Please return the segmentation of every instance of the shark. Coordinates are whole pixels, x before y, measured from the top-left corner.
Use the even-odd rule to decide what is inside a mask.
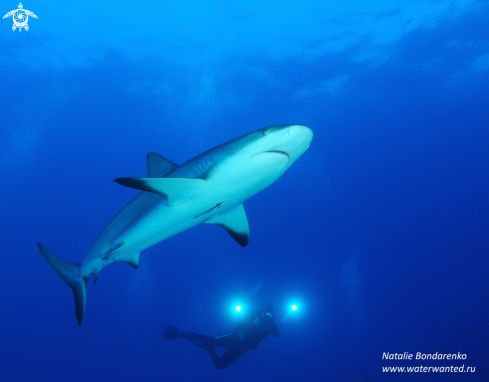
[[[53,254],[43,244],[37,243],[40,252],[58,275],[73,290],[77,323],[81,325],[85,314],[87,293],[87,280],[93,275],[96,282],[102,269],[114,262],[124,262],[137,269],[141,252],[166,239],[202,223],[221,226],[244,248],[249,243],[249,226],[243,202],[272,184],[308,149],[313,138],[313,131],[307,126],[295,124],[286,124],[265,127],[236,138],[215,147],[179,165],[154,152],[147,154],[148,177],[126,177],[114,179],[121,185],[141,191],[108,223],[95,240],[81,264],[66,260]]]

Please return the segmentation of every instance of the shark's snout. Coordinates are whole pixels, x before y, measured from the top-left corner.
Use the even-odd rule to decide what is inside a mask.
[[[301,142],[307,142],[309,145],[312,140],[313,136],[313,132],[312,131],[309,127],[302,125],[291,125],[288,130],[288,134]]]
[[[266,151],[271,152],[283,153],[285,155],[291,160],[291,164],[301,156],[308,148],[313,138],[313,132],[309,127],[302,125],[286,125],[277,131],[277,139],[275,147]]]

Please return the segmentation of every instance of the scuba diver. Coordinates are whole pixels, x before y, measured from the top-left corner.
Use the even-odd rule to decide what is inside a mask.
[[[180,332],[176,327],[168,326],[164,329],[163,336],[165,340],[188,339],[197,346],[206,350],[210,355],[217,370],[221,370],[227,367],[233,363],[249,349],[255,350],[260,342],[269,335],[275,338],[279,337],[280,333],[275,320],[275,312],[273,306],[268,303],[263,310],[253,311],[248,314],[243,320],[238,323],[233,331],[213,337],[211,337],[193,332]],[[226,352],[220,357],[215,350],[216,347],[222,347],[226,348]]]

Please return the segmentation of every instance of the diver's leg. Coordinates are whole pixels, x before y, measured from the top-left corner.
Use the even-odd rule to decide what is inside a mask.
[[[230,332],[219,336],[215,336],[214,339],[213,347],[206,349],[210,354],[215,366],[217,370],[221,370],[229,366],[248,350],[248,346],[246,346],[241,338],[238,334],[234,332]],[[227,349],[223,356],[219,357],[215,351],[214,347],[224,347]]]
[[[194,339],[190,339],[195,345],[204,349],[208,352],[211,357],[214,364],[217,370],[221,370],[225,368],[238,359],[246,350],[242,351],[238,351],[232,347],[227,349],[224,355],[221,357],[217,354],[213,346],[207,346],[201,343]]]
[[[228,348],[222,357],[218,357],[216,358],[211,355],[212,359],[213,357],[214,364],[217,370],[221,370],[227,367],[233,363],[249,349],[240,343]]]
[[[184,339],[188,339],[200,347],[210,346],[215,347],[223,347],[228,348],[229,346],[233,346],[242,341],[241,339],[237,334],[232,332],[226,333],[222,335],[211,337],[193,332],[181,332],[180,338]]]
[[[214,341],[214,347],[223,347],[227,348],[233,346],[234,346],[241,341],[240,337],[235,333],[234,332],[230,332],[221,335],[215,336],[213,337]]]
[[[210,355],[217,370],[221,370],[229,366],[248,350],[248,347],[244,346],[241,339],[237,334],[232,332],[213,337],[209,337],[204,335],[193,332],[181,332],[181,338],[190,340],[193,344],[206,350]],[[215,351],[215,347],[224,347],[228,349],[221,358]]]
[[[211,357],[216,369],[220,370],[221,358],[216,352],[214,347],[210,346],[200,346],[208,352]]]
[[[209,337],[195,333],[187,333],[181,338],[189,339],[192,343],[201,348],[207,351],[211,357],[216,369],[220,370],[221,360],[220,356],[216,352],[214,346],[215,341],[213,337]]]
[[[187,339],[189,340],[196,345],[200,347],[204,347],[215,346],[214,343],[215,342],[214,337],[208,337],[208,336],[193,332],[181,332],[180,337],[183,339]]]

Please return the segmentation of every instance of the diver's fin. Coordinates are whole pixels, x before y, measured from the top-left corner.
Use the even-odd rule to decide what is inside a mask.
[[[176,340],[180,337],[180,333],[179,329],[176,328],[171,326],[167,326],[164,330],[163,332],[163,336],[165,340]]]
[[[155,178],[162,177],[175,168],[179,166],[159,154],[150,151],[147,155],[147,165],[148,177]]]
[[[85,277],[80,277],[79,272],[79,264],[63,259],[53,254],[45,247],[40,243],[37,244],[41,253],[46,259],[47,261],[64,282],[72,289],[75,301],[75,311],[78,323],[78,325],[81,325],[84,316],[86,304],[86,294],[87,286],[86,288],[87,278]]]
[[[117,261],[124,262],[128,264],[134,268],[137,269],[139,265],[140,251],[139,253],[123,254],[119,256],[117,256],[115,260]]]
[[[167,201],[169,207],[176,207],[185,203],[196,196],[201,192],[207,181],[203,179],[179,178],[144,178],[128,177],[126,178],[117,178],[114,181],[124,186],[149,192],[163,196]]]
[[[204,222],[206,224],[220,225],[222,227],[232,236],[234,240],[244,247],[248,244],[249,240],[249,226],[246,214],[244,208],[243,203],[222,214],[215,216]]]

